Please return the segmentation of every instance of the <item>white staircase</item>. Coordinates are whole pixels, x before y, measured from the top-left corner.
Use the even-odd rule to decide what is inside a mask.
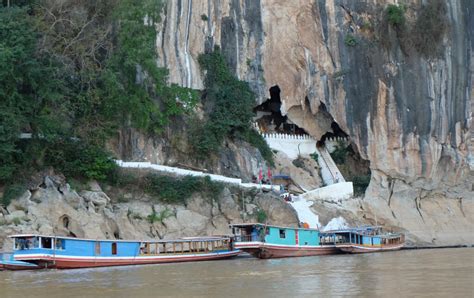
[[[319,156],[318,161],[321,168],[321,174],[323,181],[326,185],[329,185],[341,182],[345,182],[344,178],[337,167],[337,166],[325,146],[320,146],[316,148]]]
[[[471,171],[474,171],[474,90],[473,88],[471,95],[470,110],[470,120],[469,118],[470,126],[470,140],[468,140],[468,160]],[[474,61],[472,61],[473,67],[474,70]]]
[[[474,88],[471,88],[470,101],[470,111],[468,115],[469,115],[468,122],[470,125],[470,140],[467,140],[468,144],[468,161],[471,172],[471,176],[474,171]],[[471,59],[470,69],[474,71],[474,59]],[[471,74],[471,80],[474,79],[474,74]]]

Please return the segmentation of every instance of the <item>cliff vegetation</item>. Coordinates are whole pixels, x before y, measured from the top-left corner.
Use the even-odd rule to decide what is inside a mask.
[[[129,125],[146,132],[157,133],[175,116],[188,112],[195,105],[197,95],[195,91],[172,84],[167,85],[167,70],[156,66],[155,36],[154,21],[159,19],[161,4],[155,1],[43,1],[28,3],[21,6],[2,7],[0,11],[0,44],[1,57],[0,83],[1,111],[0,180],[7,183],[19,175],[23,177],[22,169],[36,169],[51,165],[66,173],[94,179],[104,179],[113,168],[106,152],[102,149],[105,141],[119,127]],[[31,133],[31,139],[19,139],[20,133]],[[143,22],[146,16],[149,24]]]
[[[199,123],[195,128],[192,141],[197,154],[202,158],[208,156],[209,152],[217,152],[226,137],[239,139],[247,142],[259,149],[263,157],[272,165],[274,165],[273,154],[263,138],[252,127],[253,108],[256,96],[247,82],[238,80],[230,70],[225,60],[218,47],[212,52],[200,55],[199,60],[201,67],[205,73],[205,90],[204,98],[209,117],[203,123]]]

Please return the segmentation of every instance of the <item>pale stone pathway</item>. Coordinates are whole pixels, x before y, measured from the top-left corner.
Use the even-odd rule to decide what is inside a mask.
[[[310,228],[320,228],[321,226],[319,222],[319,217],[309,208],[314,204],[310,201],[308,201],[298,196],[293,199],[293,202],[290,202],[291,206],[294,208],[297,213],[299,221],[304,223],[304,222],[308,224]]]

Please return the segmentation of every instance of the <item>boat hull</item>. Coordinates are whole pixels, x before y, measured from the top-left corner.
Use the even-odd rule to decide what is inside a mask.
[[[249,245],[236,243],[236,248],[246,252],[258,258],[263,259],[281,258],[294,257],[302,257],[322,255],[326,255],[335,254],[339,253],[338,249],[334,246],[330,245],[318,246],[306,246],[276,245],[265,243],[253,244]]]
[[[15,271],[22,270],[35,270],[42,269],[42,268],[38,266],[34,267],[35,266],[30,266],[12,265],[3,265],[2,269],[0,269],[1,270],[11,270]]]
[[[0,268],[0,270],[32,270],[41,269],[42,267],[36,264],[27,262],[17,261],[1,261]]]
[[[398,245],[394,245],[375,247],[371,246],[353,245],[347,245],[337,246],[337,248],[342,251],[341,252],[354,254],[369,253],[375,252],[392,251],[400,250],[404,245],[402,244],[396,244]]]
[[[156,264],[163,263],[186,262],[200,261],[217,260],[231,258],[236,256],[241,252],[237,250],[232,251],[215,253],[191,254],[181,254],[149,256],[125,257],[87,257],[42,255],[44,256],[25,255],[15,257],[16,260],[31,261],[48,262],[49,264],[48,268],[66,269],[98,267],[121,266],[133,265]]]

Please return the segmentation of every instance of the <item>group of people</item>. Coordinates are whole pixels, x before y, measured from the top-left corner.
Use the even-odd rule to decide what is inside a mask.
[[[263,177],[260,181],[254,174],[252,177],[252,183],[259,184],[259,183],[264,184],[271,184],[271,180],[267,178],[265,178]]]
[[[287,202],[293,202],[292,195],[289,193],[287,193],[283,195],[283,199]]]
[[[30,237],[28,238],[17,238],[16,241],[16,249],[22,250],[27,249],[38,247],[38,241],[37,237]]]

